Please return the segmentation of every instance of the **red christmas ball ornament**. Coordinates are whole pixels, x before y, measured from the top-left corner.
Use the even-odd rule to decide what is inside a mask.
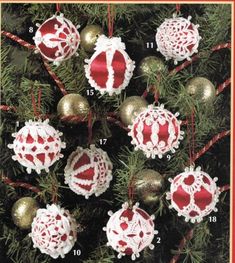
[[[126,255],[131,255],[132,260],[134,260],[140,256],[140,252],[145,248],[148,247],[152,250],[155,246],[151,243],[154,237],[154,235],[158,233],[158,231],[154,229],[154,215],[151,216],[143,210],[139,208],[139,204],[137,202],[133,207],[129,207],[128,203],[124,203],[121,209],[114,213],[110,211],[109,212],[110,217],[106,225],[103,229],[106,233],[108,241],[107,245],[112,247],[115,251],[119,252],[118,257],[119,258]]]
[[[184,216],[186,222],[190,221],[193,223],[202,221],[202,219],[213,211],[218,211],[215,207],[218,201],[220,191],[215,182],[219,179],[217,178],[212,179],[207,173],[201,171],[201,167],[197,167],[195,171],[192,166],[184,170],[186,171],[178,175],[173,179],[169,179],[170,183],[171,181],[170,191],[167,195],[167,197],[171,202],[170,208],[174,208],[178,213],[179,216]]]
[[[190,22],[192,16],[189,16],[187,20],[186,18],[173,16],[173,18],[169,19],[165,19],[165,21],[161,24],[157,30],[156,37],[157,49],[164,57],[165,55],[166,60],[173,59],[175,64],[185,59],[190,60],[190,56],[198,52],[199,42],[201,38],[199,35],[198,29],[199,25],[195,25]]]
[[[121,38],[115,37],[109,38],[103,35],[101,35],[97,40],[94,54],[92,56],[89,60],[87,59],[84,61],[88,64],[84,66],[85,68],[86,76],[91,86],[100,92],[101,94],[108,93],[110,96],[114,94],[118,94],[128,85],[133,73],[135,66],[135,62],[131,60],[125,50],[125,43],[121,42]]]
[[[85,196],[85,198],[89,198],[94,193],[96,197],[100,195],[107,190],[112,179],[112,170],[113,166],[106,152],[101,149],[95,147],[95,145],[91,145],[89,149],[84,149],[80,147],[77,147],[76,151],[72,152],[68,159],[67,164],[65,168],[65,183],[69,185],[70,189],[76,193],[76,194]]]
[[[40,174],[41,170],[45,169],[47,173],[49,170],[48,168],[63,156],[60,152],[62,148],[65,148],[65,143],[61,141],[60,137],[62,133],[56,130],[48,124],[49,120],[48,119],[44,121],[33,121],[25,122],[25,126],[20,129],[17,133],[13,133],[12,136],[15,137],[13,144],[9,144],[8,147],[14,150],[15,155],[11,159],[16,160],[23,166],[27,167],[26,171],[30,174],[32,170],[36,170],[37,173]]]
[[[63,259],[67,253],[71,250],[75,243],[77,238],[77,225],[75,219],[70,215],[69,211],[64,209],[57,205],[53,204],[51,205],[47,205],[46,209],[38,209],[37,212],[36,217],[33,219],[31,232],[29,235],[32,239],[35,248],[39,248],[42,253],[50,255],[51,257],[55,259],[61,256]]]
[[[143,151],[147,157],[155,158],[156,155],[161,159],[164,154],[170,151],[174,153],[179,146],[179,142],[183,137],[184,132],[180,130],[181,121],[177,120],[177,116],[179,116],[179,113],[172,114],[169,110],[164,109],[164,105],[157,106],[149,105],[148,108],[143,111],[136,117],[131,125],[129,125],[130,131],[128,135],[132,137],[131,143],[135,146],[135,150],[139,149]]]
[[[80,42],[80,37],[79,33],[75,27],[70,20],[66,19],[62,13],[58,14],[60,15],[55,15],[45,21],[42,25],[38,25],[39,27],[35,35],[34,39],[37,50],[41,53],[41,55],[49,61],[53,62],[53,64],[58,65],[63,61],[68,59],[75,54],[79,46]]]

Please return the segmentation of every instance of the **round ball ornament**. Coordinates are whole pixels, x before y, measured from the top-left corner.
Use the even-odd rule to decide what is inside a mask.
[[[169,179],[170,183],[171,181],[170,191],[167,195],[167,197],[171,202],[170,208],[174,208],[178,213],[179,216],[184,216],[186,222],[190,221],[193,223],[202,221],[203,218],[208,215],[213,211],[217,211],[215,206],[218,201],[219,193],[220,193],[219,189],[216,185],[217,178],[212,179],[208,174],[202,171],[200,167],[197,167],[195,171],[193,167],[188,167],[190,168],[186,168],[184,172],[178,175],[173,179]]]
[[[141,255],[139,254],[144,248],[149,247],[150,249],[154,249],[154,245],[151,243],[154,237],[154,235],[158,233],[158,231],[154,229],[154,215],[151,216],[143,210],[138,207],[139,204],[137,202],[133,207],[129,207],[128,203],[124,203],[121,209],[114,213],[110,211],[109,212],[110,217],[105,228],[102,229],[107,232],[106,233],[108,241],[107,245],[112,247],[115,251],[119,252],[118,257],[119,258],[126,255],[131,255],[133,261]]]
[[[134,191],[137,198],[144,204],[149,206],[153,206],[157,204],[161,195],[163,190],[164,180],[163,176],[159,173],[158,172],[151,169],[144,169],[136,174],[135,176],[134,183]]]
[[[61,62],[70,58],[75,54],[79,46],[80,42],[80,37],[79,33],[75,27],[70,20],[66,19],[62,13],[58,14],[60,15],[55,15],[48,19],[41,25],[37,24],[38,28],[35,35],[34,39],[37,51],[39,51],[44,58],[56,65],[59,65]]]
[[[64,156],[60,153],[62,148],[65,148],[65,143],[61,141],[60,137],[62,133],[56,130],[51,126],[49,125],[49,121],[47,118],[44,122],[40,120],[36,121],[29,120],[29,122],[25,122],[25,126],[20,129],[17,133],[13,133],[12,136],[15,137],[13,144],[9,144],[8,147],[14,150],[15,155],[11,156],[13,160],[17,160],[21,165],[27,168],[26,171],[30,174],[32,170],[36,170],[39,175],[44,168],[47,173],[49,171],[49,167],[55,163],[59,158]]]
[[[77,225],[75,219],[70,215],[69,211],[64,209],[57,205],[53,204],[51,205],[47,205],[46,209],[38,209],[37,214],[33,221],[31,233],[29,235],[32,239],[35,248],[39,248],[42,253],[50,255],[53,259],[60,257],[64,258],[67,253],[71,250],[75,243],[77,238]]]
[[[214,85],[207,79],[203,77],[194,77],[187,82],[186,87],[185,87],[189,95],[190,95],[196,100],[200,102],[207,103],[212,103],[215,99],[216,95],[216,91]]]
[[[199,35],[198,29],[199,25],[195,25],[190,22],[191,16],[186,19],[182,17],[173,16],[173,18],[169,19],[165,19],[165,21],[161,24],[157,30],[156,36],[157,50],[167,59],[165,60],[173,59],[175,64],[185,59],[190,60],[190,58],[193,54],[198,52],[199,42],[201,38]]]
[[[87,25],[81,32],[80,37],[81,35],[81,45],[84,49],[86,52],[90,52],[90,53],[94,52],[95,44],[99,36],[103,34],[103,31],[101,27],[97,25]]]
[[[66,95],[61,98],[57,106],[57,112],[60,118],[63,119],[63,117],[74,116],[78,116],[82,118],[85,118],[88,114],[90,110],[90,107],[88,102],[86,98],[78,94],[71,93]],[[66,121],[70,122],[73,122],[73,119],[69,120]]]
[[[114,94],[118,94],[128,85],[133,73],[134,67],[135,69],[134,61],[131,60],[125,50],[125,43],[121,42],[121,38],[115,37],[109,38],[103,35],[101,35],[97,40],[96,44],[95,51],[91,58],[85,60],[86,64],[85,69],[86,76],[91,86],[97,90],[102,94],[107,93],[111,96]]]
[[[147,108],[148,103],[147,102],[144,98],[137,96],[133,96],[126,98],[120,107],[119,114],[120,117],[122,122],[127,126],[131,124],[138,114]]]
[[[139,75],[143,77],[142,80],[144,81],[148,81],[149,77],[153,76],[152,75],[156,76],[156,74],[162,74],[166,71],[166,67],[163,61],[159,58],[155,56],[149,56],[144,58],[140,61],[140,62],[138,66],[138,71]]]
[[[96,197],[100,195],[107,190],[112,179],[112,170],[113,166],[106,152],[99,148],[96,148],[95,145],[91,145],[89,149],[84,149],[79,147],[73,152],[71,154],[68,159],[67,164],[64,171],[65,173],[65,183],[69,185],[70,189],[74,192],[79,195],[83,195],[87,200],[94,193]]]
[[[17,226],[21,229],[29,229],[31,226],[33,219],[36,215],[36,212],[38,208],[39,208],[37,203],[36,200],[30,197],[23,197],[16,201],[13,206],[11,212],[11,214],[14,224]]]
[[[148,108],[141,112],[135,119],[132,124],[127,127],[131,130],[128,135],[132,137],[131,143],[135,146],[135,150],[142,150],[147,157],[155,158],[155,156],[162,158],[164,154],[170,151],[174,153],[179,146],[179,141],[184,138],[182,136],[184,133],[180,129],[181,121],[178,120],[179,113],[174,114],[164,108],[164,105],[157,106],[149,105]]]

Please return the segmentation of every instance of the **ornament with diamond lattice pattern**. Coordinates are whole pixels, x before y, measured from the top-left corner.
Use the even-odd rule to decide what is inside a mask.
[[[117,37],[113,37],[109,38],[103,35],[101,35],[97,40],[95,50],[95,52],[89,60],[87,59],[84,61],[88,64],[84,66],[85,68],[86,76],[91,86],[100,92],[101,94],[108,93],[110,96],[114,94],[118,94],[128,85],[133,73],[134,67],[135,69],[134,61],[131,60],[125,50],[125,43],[121,42],[121,38]]]
[[[36,216],[33,220],[32,225],[31,232],[29,235],[32,239],[35,248],[39,248],[42,253],[50,255],[53,259],[60,257],[64,258],[67,253],[71,250],[75,243],[77,238],[77,225],[75,219],[70,215],[69,211],[64,209],[57,205],[53,204],[51,205],[47,205],[46,209],[38,209]]]
[[[80,147],[77,147],[76,151],[72,152],[68,159],[67,164],[65,168],[65,183],[69,185],[70,189],[76,193],[76,194],[85,196],[85,198],[89,198],[94,193],[96,197],[100,195],[107,190],[112,179],[112,164],[106,152],[99,148],[97,148],[92,144],[89,149],[84,149]]]
[[[184,216],[186,222],[190,220],[193,223],[202,221],[202,219],[213,211],[218,211],[215,207],[220,193],[219,189],[216,185],[217,178],[212,179],[208,174],[202,171],[200,167],[197,167],[195,171],[193,167],[185,168],[185,172],[178,175],[174,178],[168,180],[171,182],[170,191],[167,195],[167,199],[171,200],[170,208],[174,208],[178,213],[179,216]]]
[[[108,222],[105,228],[103,228],[106,233],[108,241],[107,245],[112,247],[115,251],[119,252],[118,257],[119,258],[126,255],[131,255],[132,260],[134,260],[140,256],[140,252],[145,248],[148,247],[153,250],[154,246],[155,245],[151,244],[155,234],[159,233],[154,228],[154,215],[151,216],[143,210],[139,208],[139,204],[137,202],[133,207],[129,207],[128,203],[124,203],[121,209],[114,213],[109,212],[110,217]]]
[[[173,59],[175,64],[179,61],[181,61],[185,59],[190,60],[190,58],[193,54],[198,52],[199,42],[201,38],[199,35],[198,29],[199,25],[195,25],[190,22],[191,18],[190,15],[187,20],[186,18],[173,16],[173,19],[167,19],[158,27],[156,35],[157,49],[164,57],[165,55],[166,60]]]
[[[42,25],[38,25],[39,27],[35,35],[34,39],[37,50],[41,53],[41,55],[49,61],[53,62],[53,64],[57,65],[61,62],[68,59],[75,54],[79,46],[80,42],[80,37],[79,33],[76,28],[71,21],[65,18],[61,12],[60,15],[55,15],[45,21]]]
[[[44,121],[33,121],[25,122],[25,126],[20,129],[17,133],[13,133],[12,136],[15,137],[13,144],[9,144],[8,147],[14,150],[15,155],[11,159],[16,160],[23,166],[25,166],[28,173],[31,173],[32,170],[36,170],[37,173],[40,174],[41,170],[45,169],[47,173],[49,170],[48,168],[63,156],[60,152],[62,148],[65,148],[65,144],[61,141],[60,137],[62,133],[56,130],[48,124],[49,120],[48,119]]]
[[[129,125],[130,131],[128,135],[132,137],[131,143],[135,146],[135,150],[142,150],[148,158],[155,158],[157,155],[160,159],[166,153],[170,151],[174,153],[179,146],[179,140],[183,139],[183,131],[180,131],[180,125],[181,121],[177,120],[178,113],[172,114],[169,110],[164,109],[164,105],[157,106],[149,105],[148,108],[143,111],[136,117],[131,125]]]

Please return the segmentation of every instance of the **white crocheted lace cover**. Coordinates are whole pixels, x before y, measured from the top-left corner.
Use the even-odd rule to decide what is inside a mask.
[[[128,86],[129,82],[132,77],[135,66],[135,62],[131,60],[125,50],[126,48],[124,43],[122,42],[120,37],[114,37],[110,38],[105,36],[106,35],[101,35],[97,40],[94,54],[92,56],[90,59],[85,59],[85,63],[88,64],[84,66],[85,70],[85,73],[90,85],[97,90],[102,94],[107,93],[111,96],[114,94],[118,94],[124,89]],[[99,55],[104,52],[106,53],[106,68],[108,72],[108,77],[106,83],[104,87],[99,86],[96,81],[91,75],[91,65],[94,60],[96,60]],[[114,55],[117,50],[123,57],[125,61],[125,70],[123,82],[119,86],[114,88],[115,78],[120,77],[118,73],[116,76],[118,65],[115,66],[115,68],[111,65],[114,61]],[[100,73],[102,75],[102,68]]]
[[[132,137],[131,143],[135,146],[135,150],[142,150],[148,158],[155,158],[156,155],[161,159],[164,154],[170,151],[174,153],[179,146],[179,140],[183,139],[182,134],[183,136],[184,132],[180,130],[180,125],[181,121],[177,120],[176,116],[179,116],[179,113],[172,114],[169,110],[164,109],[164,105],[157,106],[149,105],[147,109],[141,112],[134,120],[132,124],[128,126],[131,131],[127,134]]]
[[[119,252],[118,257],[119,258],[126,255],[131,255],[132,260],[134,260],[141,255],[139,254],[144,248],[148,247],[153,250],[154,246],[155,245],[151,244],[155,234],[159,233],[154,228],[154,216],[150,216],[143,210],[137,207],[140,204],[136,203],[132,208],[129,208],[128,203],[124,203],[121,209],[114,213],[109,211],[110,218],[107,224],[103,229],[106,233],[108,241],[107,245],[112,247],[115,251]]]
[[[48,119],[44,121],[33,121],[25,122],[25,126],[20,129],[17,133],[13,133],[12,136],[15,137],[13,144],[8,145],[9,148],[14,150],[15,155],[11,156],[13,160],[17,160],[21,165],[25,166],[28,173],[30,174],[32,170],[36,170],[39,175],[44,168],[48,173],[49,169],[48,168],[63,156],[60,152],[62,148],[65,148],[65,143],[61,141],[60,137],[62,133],[56,130],[48,124],[49,120]]]
[[[166,60],[173,59],[175,64],[179,61],[181,61],[185,59],[190,60],[190,56],[198,52],[199,42],[201,38],[199,35],[198,29],[199,25],[195,25],[190,22],[191,17],[189,15],[188,19],[181,17],[174,17],[171,19],[166,19],[160,26],[157,30],[156,37],[157,49],[161,54],[165,56]]]
[[[79,33],[76,28],[71,21],[65,18],[61,12],[60,15],[55,15],[45,21],[42,25],[38,25],[39,27],[35,35],[34,39],[37,49],[48,61],[52,61],[55,65],[59,65],[60,62],[68,59],[75,54],[79,46],[80,42],[80,37]]]
[[[39,248],[41,252],[49,255],[56,260],[60,255],[63,259],[67,253],[71,250],[75,243],[77,238],[77,225],[75,219],[70,215],[69,211],[64,209],[57,205],[53,204],[51,205],[47,205],[47,209],[38,209],[36,216],[33,220],[31,233],[29,235],[32,239],[34,248]]]
[[[177,211],[179,216],[184,216],[186,222],[190,220],[193,223],[202,221],[202,219],[213,211],[218,211],[215,207],[218,201],[220,191],[215,182],[219,179],[216,178],[212,179],[208,174],[202,171],[199,166],[195,171],[193,167],[185,168],[185,172],[178,175],[173,179],[168,179],[171,183],[170,192],[167,193],[167,199],[171,200],[170,208],[173,208]]]
[[[85,198],[89,198],[94,193],[96,197],[100,195],[107,190],[112,179],[112,170],[113,166],[106,152],[99,148],[96,148],[95,145],[91,145],[89,149],[85,149],[78,147],[69,157],[64,171],[65,173],[65,183],[69,185],[70,189],[76,193],[76,194],[85,196]]]

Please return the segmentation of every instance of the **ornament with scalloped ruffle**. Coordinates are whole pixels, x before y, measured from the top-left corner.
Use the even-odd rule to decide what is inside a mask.
[[[190,22],[192,16],[189,16],[187,20],[186,18],[173,16],[173,18],[169,19],[165,19],[165,21],[161,24],[157,30],[156,37],[157,49],[164,57],[165,55],[166,60],[173,59],[175,64],[185,59],[190,60],[190,58],[193,54],[198,52],[199,42],[201,38],[199,35],[198,29],[199,25],[195,25]]]
[[[41,53],[41,55],[49,61],[53,62],[53,64],[58,65],[63,61],[68,59],[72,57],[76,52],[79,46],[80,42],[80,37],[79,33],[75,27],[70,20],[66,19],[62,13],[54,15],[50,18],[45,21],[42,25],[37,24],[38,28],[35,35],[34,39],[37,50]]]
[[[70,189],[76,193],[76,194],[85,196],[85,198],[89,198],[94,193],[96,197],[100,195],[107,190],[112,179],[112,164],[106,152],[99,148],[96,148],[95,145],[91,145],[89,149],[84,149],[79,147],[73,152],[71,154],[68,159],[67,164],[65,168],[65,183],[69,185]]]
[[[166,153],[170,151],[174,153],[179,146],[179,142],[183,137],[184,132],[180,130],[181,121],[178,120],[179,113],[174,114],[164,108],[164,105],[157,106],[149,105],[148,108],[143,111],[138,115],[137,115],[132,124],[127,127],[131,130],[128,135],[132,137],[131,143],[135,146],[135,150],[142,150],[147,157],[155,158],[157,155],[160,159]]]
[[[21,165],[27,167],[26,171],[30,174],[32,170],[36,170],[37,173],[40,174],[41,170],[45,169],[47,173],[49,170],[48,168],[56,162],[60,158],[64,156],[60,152],[62,148],[65,148],[65,143],[61,141],[60,137],[62,133],[56,130],[48,124],[49,120],[48,119],[44,121],[35,121],[29,120],[29,122],[25,122],[25,126],[20,129],[17,133],[13,133],[12,136],[15,137],[13,144],[9,144],[8,147],[14,150],[15,155],[11,157],[13,160],[17,160]]]
[[[96,44],[95,51],[91,58],[86,60],[85,70],[86,76],[91,86],[100,92],[101,94],[108,93],[110,96],[114,94],[118,94],[128,85],[133,73],[135,66],[135,62],[131,60],[125,50],[125,43],[121,42],[121,38],[117,37],[111,37],[111,38],[101,35],[97,40]]]
[[[167,195],[167,199],[171,200],[170,208],[174,208],[178,213],[179,216],[184,216],[186,222],[190,221],[193,223],[202,221],[203,218],[208,215],[213,211],[217,211],[215,206],[219,199],[218,199],[220,191],[215,182],[219,179],[217,178],[212,179],[207,173],[201,171],[201,167],[197,167],[195,171],[193,167],[185,168],[185,171],[174,178],[168,180],[171,182],[170,191]]]
[[[154,237],[154,235],[158,233],[158,231],[154,229],[154,215],[151,216],[143,210],[139,208],[139,204],[137,202],[133,207],[129,207],[128,203],[124,203],[121,209],[113,213],[109,211],[110,218],[106,225],[103,229],[106,233],[108,241],[107,245],[112,247],[115,251],[119,252],[118,257],[119,258],[126,255],[131,255],[132,260],[134,260],[140,256],[140,252],[145,248],[148,247],[152,250],[155,246],[151,243]]]
[[[60,257],[64,258],[67,253],[71,250],[75,243],[77,238],[77,225],[75,219],[70,215],[69,211],[64,209],[57,205],[53,204],[51,205],[47,205],[46,209],[38,209],[37,212],[36,217],[33,219],[31,232],[29,235],[32,239],[35,248],[39,248],[42,253],[50,255],[53,259]]]

